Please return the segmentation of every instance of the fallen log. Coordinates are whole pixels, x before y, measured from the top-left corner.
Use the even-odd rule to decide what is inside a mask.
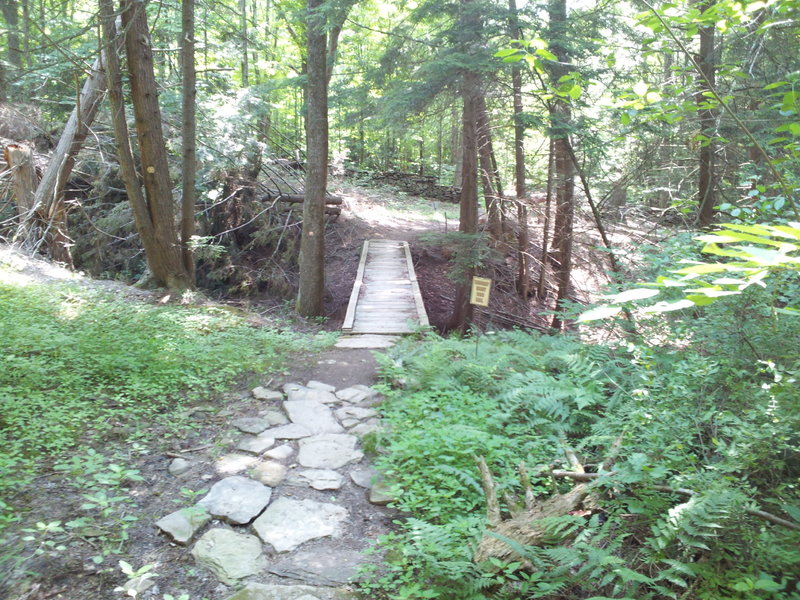
[[[286,194],[268,193],[262,197],[262,201],[267,201],[276,200],[287,203],[298,204],[303,203],[305,199],[305,195],[291,194]],[[324,202],[328,205],[341,205],[343,202],[343,197],[332,195],[327,195]]]

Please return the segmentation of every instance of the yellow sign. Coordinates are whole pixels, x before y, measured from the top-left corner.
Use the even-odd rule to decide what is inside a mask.
[[[481,306],[488,306],[489,298],[491,289],[492,280],[490,279],[478,277],[473,277],[472,281],[470,301],[471,304]]]

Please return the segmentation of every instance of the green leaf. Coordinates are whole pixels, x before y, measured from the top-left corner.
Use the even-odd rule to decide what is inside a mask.
[[[635,288],[610,296],[603,297],[614,303],[620,303],[649,298],[659,294],[661,290],[649,288]]]
[[[535,54],[547,60],[557,61],[557,56],[548,50],[544,48],[540,48],[535,51]]]
[[[581,96],[582,90],[581,86],[577,84],[573,84],[573,85],[567,92],[570,97],[574,100],[576,100]]]
[[[695,306],[695,303],[688,299],[683,299],[671,302],[665,301],[659,302],[645,309],[644,312],[649,313],[658,313],[675,311]]]
[[[582,313],[577,320],[579,322],[586,322],[604,319],[617,315],[623,308],[619,306],[602,305]]]

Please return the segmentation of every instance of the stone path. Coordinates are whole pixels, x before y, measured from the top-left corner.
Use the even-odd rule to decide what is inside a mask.
[[[305,384],[287,383],[279,390],[257,387],[250,394],[262,405],[255,416],[233,416],[229,423],[240,435],[231,441],[231,450],[217,459],[214,468],[221,477],[198,502],[164,516],[155,523],[170,542],[188,547],[196,564],[236,591],[226,600],[339,600],[348,596],[348,584],[356,577],[358,565],[367,559],[359,552],[367,546],[362,522],[371,519],[366,513],[392,501],[378,473],[365,462],[359,439],[381,427],[374,406],[382,400],[376,391],[362,384],[339,388],[313,379]],[[181,476],[196,465],[181,458],[173,460],[169,467],[179,486]],[[373,503],[345,501],[347,494]]]

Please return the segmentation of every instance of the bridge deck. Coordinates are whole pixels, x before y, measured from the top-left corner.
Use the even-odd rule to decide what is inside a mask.
[[[403,241],[381,240],[366,240],[364,244],[356,278],[342,329],[347,333],[360,334],[402,334],[412,332],[415,328],[428,325],[428,320],[415,274],[408,243]]]

